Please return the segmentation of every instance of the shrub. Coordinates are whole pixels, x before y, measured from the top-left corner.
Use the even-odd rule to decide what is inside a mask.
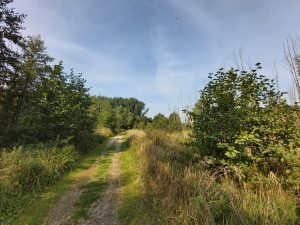
[[[77,150],[81,151],[79,152],[86,154],[89,149],[93,147],[98,143],[102,142],[105,138],[94,133],[91,133],[85,130],[83,130],[78,133],[75,138],[74,144]]]
[[[201,96],[197,104],[195,112],[190,113],[193,123],[193,134],[194,140],[193,144],[198,156],[206,162],[211,167],[218,170],[221,168],[232,173],[238,178],[243,180],[256,177],[256,170],[266,175],[274,172],[286,186],[293,186],[294,189],[299,189],[300,181],[299,173],[300,159],[296,153],[297,149],[300,145],[300,133],[295,120],[300,111],[298,106],[289,106],[283,98],[283,93],[276,90],[274,82],[257,73],[257,69],[261,69],[258,63],[256,69],[249,72],[231,69],[225,73],[221,68],[216,74],[208,76],[211,80],[201,92]]]

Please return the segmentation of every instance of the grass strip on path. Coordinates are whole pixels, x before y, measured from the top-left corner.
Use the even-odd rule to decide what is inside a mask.
[[[79,200],[76,204],[76,208],[74,214],[71,216],[75,223],[81,219],[87,219],[89,210],[93,203],[101,199],[108,185],[107,176],[109,171],[109,167],[112,161],[112,156],[115,151],[115,148],[116,147],[112,146],[107,149],[105,153],[99,162],[98,166],[97,167],[96,173],[92,180],[85,185],[81,187],[83,189],[83,193],[80,195]]]

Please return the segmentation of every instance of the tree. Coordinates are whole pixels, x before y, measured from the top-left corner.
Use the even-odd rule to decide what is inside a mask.
[[[152,126],[152,128],[159,129],[164,129],[162,130],[168,129],[169,123],[169,121],[167,117],[160,113],[159,113],[153,117]]]
[[[170,114],[169,117],[169,124],[168,129],[171,131],[181,131],[182,129],[182,125],[180,117],[178,114],[179,113],[174,112]]]
[[[71,143],[75,143],[79,134],[83,132],[88,133],[92,132],[93,125],[93,121],[88,112],[90,105],[90,99],[87,88],[85,86],[85,81],[80,74],[76,76],[72,69],[69,74],[65,73],[62,62],[52,65],[51,64],[53,60],[47,53],[44,43],[39,36],[34,37],[29,37],[24,40],[20,64],[17,76],[15,78],[15,83],[7,92],[11,98],[6,98],[11,100],[10,110],[7,114],[9,118],[13,118],[2,134],[1,141],[4,145],[8,145],[14,142],[28,143],[45,142],[66,139]]]
[[[8,4],[12,2],[12,0],[1,0],[0,3],[0,138],[6,130],[10,127],[14,120],[16,105],[15,100],[18,98],[14,95],[17,93],[15,88],[18,84],[20,62],[21,60],[21,56],[16,49],[22,47],[23,42],[23,38],[21,34],[22,26],[25,16],[24,14],[15,13],[14,9],[7,7]],[[14,45],[14,49],[10,47]]]
[[[112,115],[113,117],[111,101],[110,102],[109,98],[101,96],[92,96],[91,98],[92,104],[90,110],[92,117],[94,117],[96,121],[96,126],[99,128],[110,128],[112,123]]]
[[[90,109],[91,114],[97,119],[97,128],[105,127],[110,129],[115,132],[122,130],[132,129],[134,127],[141,126],[146,123],[146,114],[148,111],[148,109],[145,110],[145,103],[142,102],[134,98],[124,98],[118,97],[112,98],[101,96],[93,96],[92,99],[93,104]]]
[[[297,158],[294,152],[299,145],[299,132],[292,118],[295,118],[295,112],[299,112],[299,108],[289,106],[282,97],[284,94],[276,90],[274,81],[270,80],[262,75],[258,75],[257,70],[261,68],[257,63],[257,68],[249,72],[232,69],[225,72],[221,69],[216,73],[209,76],[210,81],[202,91],[200,99],[197,104],[198,109],[194,112],[190,112],[193,122],[194,146],[197,150],[197,154],[206,161],[207,164],[215,168],[224,167],[233,172],[237,167],[241,170],[243,175],[249,175],[256,166],[263,173],[267,174],[271,171],[274,173],[287,177],[286,171],[293,169],[293,160]]]
[[[131,129],[133,126],[134,118],[134,114],[130,112],[130,109],[125,107],[119,106],[113,110],[113,131],[117,132],[123,130]]]

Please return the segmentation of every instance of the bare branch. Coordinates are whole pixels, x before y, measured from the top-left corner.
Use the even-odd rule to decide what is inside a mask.
[[[284,48],[285,60],[286,64],[290,70],[295,88],[298,94],[298,98],[300,99],[300,39],[298,35],[297,37],[293,38],[294,37],[289,37],[284,44]]]

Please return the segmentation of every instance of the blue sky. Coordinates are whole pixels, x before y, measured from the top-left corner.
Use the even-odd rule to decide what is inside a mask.
[[[290,75],[284,64],[283,42],[290,35],[300,34],[300,0],[294,0],[182,0],[48,0],[15,0],[13,4],[17,11],[28,14],[25,24],[26,29],[25,33],[29,35],[41,34],[46,44],[49,54],[59,60],[63,60],[66,69],[74,68],[76,73],[82,72],[92,94],[98,94],[110,96],[135,97],[145,102],[150,109],[149,113],[150,117],[159,112],[167,114],[175,109],[192,105],[199,96],[198,92],[207,82],[208,73],[216,71],[220,67],[230,67],[235,65],[233,53],[242,48],[246,66],[260,62],[263,66],[263,73],[272,77],[274,73],[274,62],[279,73],[281,90],[288,91],[292,87]]]

